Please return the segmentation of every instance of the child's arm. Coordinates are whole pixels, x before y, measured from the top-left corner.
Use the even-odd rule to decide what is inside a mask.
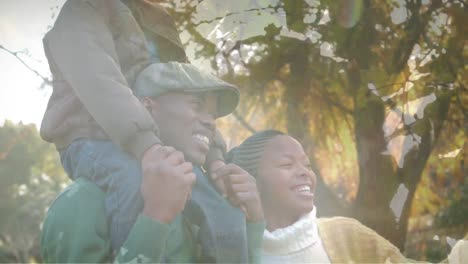
[[[263,211],[255,179],[247,172],[235,164],[228,164],[217,169],[216,172],[217,176],[224,182],[224,187],[227,194],[227,198],[232,205],[237,206],[243,211],[246,217],[247,233],[247,243],[249,255],[249,263],[261,263],[261,253],[263,237],[265,226]]]
[[[121,64],[125,61],[119,61],[112,31],[118,31],[122,38],[128,38],[128,46],[118,47],[122,52],[134,51],[127,56],[142,56],[131,61],[139,60],[143,62],[149,57],[143,34],[137,24],[130,12],[121,12],[123,4],[118,1],[103,0],[95,1],[69,1],[65,3],[53,28],[44,39],[44,45],[51,58],[49,62],[55,64],[60,72],[54,72],[54,81],[65,81],[72,89],[86,109],[116,145],[121,146],[140,160],[144,151],[154,144],[161,143],[157,137],[157,127],[147,111],[133,94],[121,71]]]

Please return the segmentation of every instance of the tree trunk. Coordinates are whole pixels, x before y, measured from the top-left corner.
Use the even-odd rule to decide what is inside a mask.
[[[383,134],[382,127],[385,117],[385,108],[381,99],[367,92],[367,87],[361,87],[355,100],[355,111],[354,115],[356,144],[358,156],[359,173],[360,177],[359,187],[353,210],[354,217],[392,242],[396,244],[397,247],[402,248],[405,243],[398,236],[398,223],[395,216],[390,207],[390,202],[394,195],[399,185],[399,180],[393,168],[392,163],[391,156],[382,154],[386,149],[386,142]]]

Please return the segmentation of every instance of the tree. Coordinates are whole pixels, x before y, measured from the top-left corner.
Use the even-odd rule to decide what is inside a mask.
[[[273,127],[286,130],[305,145],[319,174],[319,190],[317,202],[324,215],[351,215],[377,231],[402,249],[405,241],[408,220],[414,195],[434,146],[445,126],[456,127],[448,135],[454,136],[467,127],[457,125],[466,121],[466,68],[463,59],[467,29],[462,25],[466,6],[462,1],[377,1],[352,0],[332,1],[201,1],[180,1],[166,4],[176,19],[188,49],[192,50],[198,63],[209,62],[216,73],[242,87],[243,97],[236,116],[249,129],[223,124],[229,138],[238,140],[254,129]],[[343,197],[337,197],[328,185],[347,191]],[[451,145],[461,149],[463,142],[458,141]]]
[[[207,65],[218,75],[242,87],[242,101],[235,114],[219,124],[229,144],[234,145],[254,131],[265,128],[283,129],[299,139],[306,147],[319,178],[317,201],[321,215],[346,215],[354,217],[376,230],[402,249],[410,214],[436,213],[441,207],[452,208],[450,204],[463,205],[464,193],[457,186],[466,181],[466,168],[467,108],[468,102],[464,44],[468,29],[464,25],[466,5],[463,1],[423,0],[376,1],[362,0],[296,0],[240,0],[236,1],[198,0],[162,1],[175,17],[189,54],[196,65]],[[17,204],[4,212],[21,212],[18,183],[10,184],[9,199]],[[18,166],[7,175],[29,175],[25,166]],[[0,254],[18,260],[17,251],[0,249]],[[463,212],[460,219],[457,214],[455,221],[463,221],[467,215]],[[43,76],[44,84],[50,84],[50,77]],[[7,51],[21,60],[19,52]],[[5,248],[6,240],[3,236],[0,248]],[[25,154],[26,165],[32,156]],[[38,234],[26,232],[23,236],[33,236]],[[29,196],[33,188],[27,185]],[[414,197],[419,198],[418,203],[413,203]],[[447,157],[442,163],[439,156]]]
[[[68,181],[61,167],[56,150],[49,144],[41,140],[34,125],[13,124],[7,120],[0,129],[0,251],[0,262],[29,262],[33,259],[40,261],[39,248],[40,227],[47,209],[55,197]]]

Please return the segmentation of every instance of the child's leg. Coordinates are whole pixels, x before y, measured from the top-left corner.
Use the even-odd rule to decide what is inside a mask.
[[[101,140],[81,139],[74,142],[68,147],[60,152],[62,164],[71,179],[75,179],[82,177],[89,179],[95,183],[106,192],[106,211],[110,225],[110,232],[111,244],[114,251],[119,249],[125,240],[137,217],[143,207],[143,201],[140,193],[141,173],[140,162],[133,158],[109,141]]]

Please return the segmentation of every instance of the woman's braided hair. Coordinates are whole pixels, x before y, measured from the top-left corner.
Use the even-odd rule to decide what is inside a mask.
[[[226,154],[226,163],[233,163],[237,165],[245,170],[254,177],[257,177],[257,169],[259,162],[261,156],[265,147],[270,140],[274,137],[280,135],[286,135],[282,132],[277,130],[263,130],[265,131],[258,132],[254,134],[248,138],[242,143],[239,146],[232,149]]]

